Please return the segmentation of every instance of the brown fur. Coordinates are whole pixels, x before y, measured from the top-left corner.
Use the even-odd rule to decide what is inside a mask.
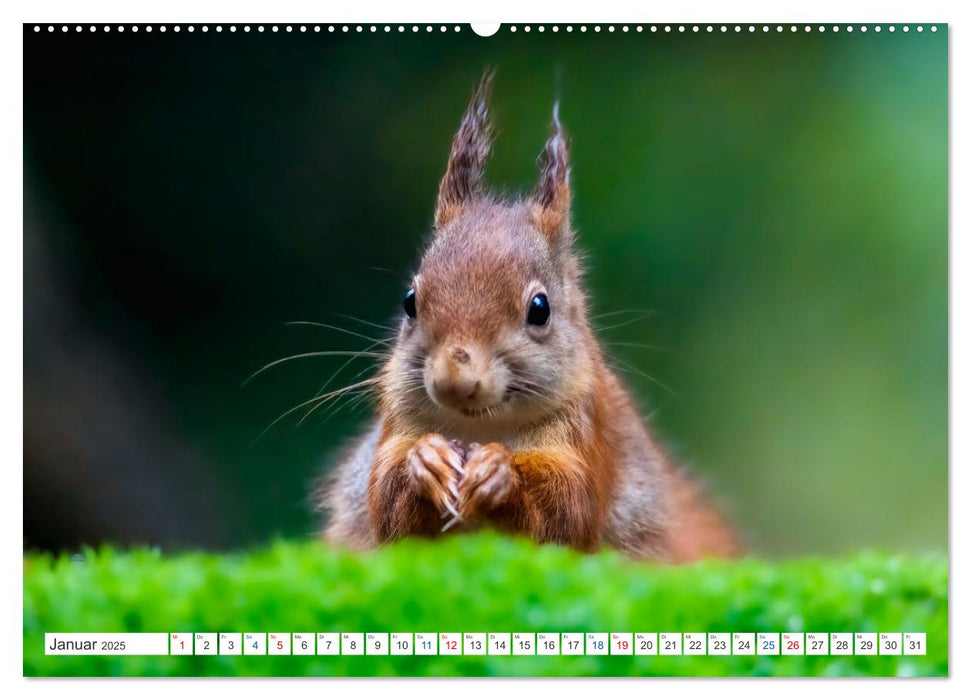
[[[404,318],[380,378],[378,417],[368,434],[348,453],[325,492],[325,506],[332,514],[325,535],[330,542],[366,548],[412,535],[437,537],[450,519],[456,523],[448,532],[470,531],[486,525],[588,552],[607,544],[638,558],[685,562],[709,555],[730,556],[740,551],[737,537],[704,495],[698,483],[673,466],[651,436],[624,388],[609,368],[589,324],[579,259],[573,250],[567,143],[556,110],[535,193],[527,201],[499,201],[482,192],[482,175],[491,140],[487,106],[489,75],[477,87],[454,142],[436,206],[436,232],[415,278],[416,318]],[[547,295],[552,313],[546,326],[526,323],[529,302],[537,292]]]

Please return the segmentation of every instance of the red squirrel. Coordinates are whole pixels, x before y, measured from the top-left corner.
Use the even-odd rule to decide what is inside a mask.
[[[435,207],[433,236],[405,298],[400,328],[378,377],[378,413],[368,432],[350,449],[323,489],[323,507],[330,515],[323,537],[330,543],[366,549],[413,535],[431,537],[488,527],[589,552],[608,545],[638,559],[684,562],[707,556],[733,556],[740,552],[738,537],[692,478],[673,466],[644,423],[623,385],[608,365],[589,322],[586,294],[571,224],[568,143],[555,106],[535,192],[521,201],[497,198],[484,189],[483,176],[492,136],[488,107],[491,73],[478,83],[454,139]]]

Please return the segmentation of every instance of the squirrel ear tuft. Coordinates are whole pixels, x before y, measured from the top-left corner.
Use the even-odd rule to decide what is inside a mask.
[[[532,198],[532,215],[535,224],[546,237],[552,241],[558,239],[569,226],[570,202],[571,196],[569,182],[568,142],[559,119],[559,100],[554,105],[550,136],[539,157],[540,169],[539,180]]]
[[[440,229],[456,217],[467,202],[481,192],[483,175],[492,140],[492,128],[489,121],[488,106],[493,70],[487,69],[477,85],[453,141],[446,171],[441,181],[435,213],[435,226]]]

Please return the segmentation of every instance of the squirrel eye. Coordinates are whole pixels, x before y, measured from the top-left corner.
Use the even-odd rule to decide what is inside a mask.
[[[545,294],[537,294],[531,299],[527,317],[527,321],[530,325],[541,326],[546,325],[549,320],[551,311],[548,299]]]
[[[407,316],[413,319],[416,317],[416,305],[415,292],[414,288],[410,288],[405,294],[403,302],[403,307]]]

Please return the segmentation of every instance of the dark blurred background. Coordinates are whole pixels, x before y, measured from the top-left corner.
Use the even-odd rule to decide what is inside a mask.
[[[57,549],[102,542],[229,548],[313,533],[317,524],[308,495],[331,454],[357,432],[369,414],[365,403],[317,413],[298,427],[299,411],[260,437],[273,418],[312,395],[345,359],[311,358],[281,364],[242,387],[244,379],[267,362],[300,352],[363,349],[370,341],[317,326],[284,326],[286,321],[319,321],[378,338],[386,332],[341,315],[392,325],[429,221],[451,138],[473,85],[487,64],[497,68],[493,113],[499,131],[488,179],[506,192],[530,189],[556,92],[572,145],[575,221],[589,258],[589,289],[603,340],[664,441],[727,504],[757,550],[767,554],[832,553],[854,548],[945,549],[947,540],[947,33],[762,34],[510,33],[480,39],[464,25],[459,33],[220,32],[35,33],[25,26],[24,64],[25,282],[24,547]],[[333,381],[349,382],[370,363],[358,358]]]

